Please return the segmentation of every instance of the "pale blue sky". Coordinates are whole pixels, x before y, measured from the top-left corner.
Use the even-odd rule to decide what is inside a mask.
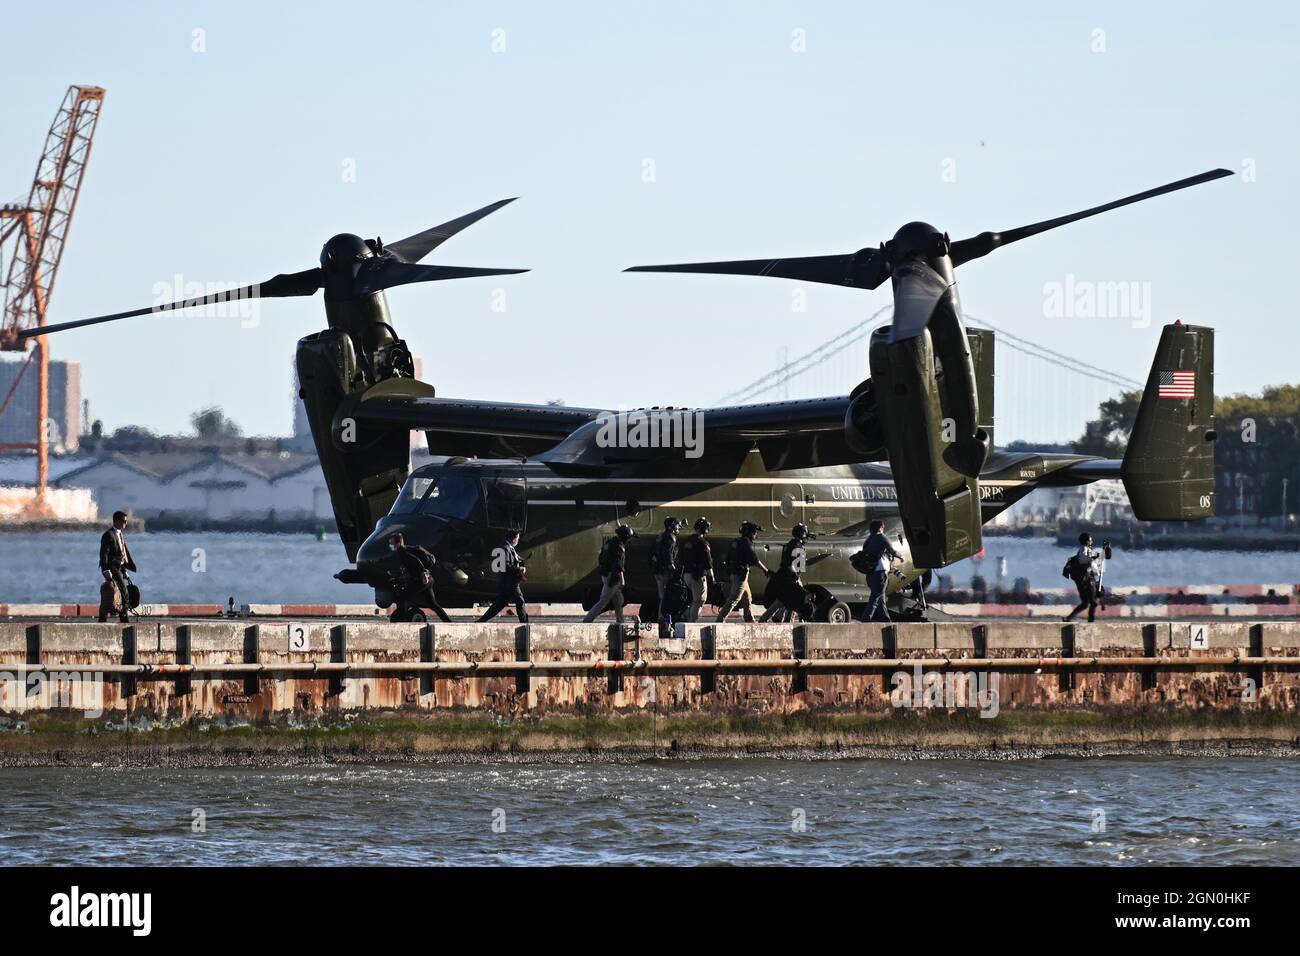
[[[444,395],[602,405],[705,404],[773,367],[783,346],[798,355],[888,302],[888,293],[808,286],[807,312],[791,312],[792,284],[777,280],[620,274],[636,263],[847,252],[885,239],[906,220],[927,219],[958,237],[1056,216],[1210,168],[1254,163],[1257,181],[1219,181],[1024,241],[958,271],[964,307],[1017,333],[1142,380],[1158,333],[1122,319],[1047,318],[1043,284],[1065,280],[1149,282],[1154,326],[1175,318],[1217,326],[1219,392],[1297,380],[1292,275],[1296,255],[1298,12],[1294,3],[1094,3],[1067,13],[1040,3],[252,3],[16,4],[5,10],[0,197],[25,193],[52,113],[69,83],[100,84],[109,94],[52,306],[53,322],[151,304],[159,281],[252,282],[315,265],[322,241],[341,230],[393,240],[507,195],[523,198],[442,246],[431,262],[532,268],[530,275],[406,286],[389,294],[397,327],[424,360],[425,377]],[[135,319],[53,338],[54,357],[80,360],[93,414],[112,428],[129,422],[182,431],[196,406],[220,402],[250,434],[290,429],[290,370],[296,339],[323,326],[320,297],[266,302],[259,327],[193,314]],[[493,289],[506,290],[506,312],[492,312]],[[193,30],[205,30],[206,52],[192,53]],[[793,30],[804,30],[806,51],[792,51]],[[644,160],[655,162],[655,182],[642,182]],[[504,30],[505,52],[493,52],[494,30]]]

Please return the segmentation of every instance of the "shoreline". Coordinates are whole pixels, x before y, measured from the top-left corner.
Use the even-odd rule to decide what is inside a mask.
[[[984,720],[964,714],[902,715],[769,715],[709,718],[685,717],[654,720],[639,715],[621,720],[554,718],[500,724],[478,717],[380,717],[309,726],[195,723],[137,729],[102,722],[42,720],[0,728],[0,769],[71,767],[84,769],[355,766],[365,765],[614,764],[742,759],[835,760],[972,760],[1001,761],[1143,757],[1241,758],[1245,757],[1300,758],[1300,715],[1264,712],[1201,721],[1197,715],[1143,716],[1075,711],[1067,714],[1015,715]]]

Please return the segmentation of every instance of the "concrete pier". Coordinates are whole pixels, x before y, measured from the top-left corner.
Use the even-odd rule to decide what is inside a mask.
[[[1268,753],[1300,756],[1300,623],[1275,621],[1041,623],[1004,621],[973,623],[679,625],[669,634],[652,627],[576,623],[402,624],[326,621],[211,621],[170,619],[130,625],[37,621],[0,623],[0,765],[267,765],[430,760],[631,760],[759,754],[802,757],[1089,756],[1110,753]]]
[[[1151,710],[1300,712],[1300,622],[1259,621],[1072,624],[998,621],[981,624],[760,624],[678,625],[670,636],[656,628],[581,623],[481,624],[268,623],[163,621],[130,626],[58,622],[0,623],[0,714],[19,716],[79,712],[179,721],[227,717],[255,724],[286,715],[321,718],[353,712],[467,712],[508,716],[615,714],[653,709],[658,713],[789,713],[819,710],[884,713],[913,705],[945,675],[961,675],[957,686],[995,684],[997,712],[1111,708]],[[923,705],[958,711],[976,702],[931,695]]]

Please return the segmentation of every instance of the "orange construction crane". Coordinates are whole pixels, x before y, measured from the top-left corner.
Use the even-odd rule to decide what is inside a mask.
[[[0,270],[9,247],[7,271],[3,271],[3,310],[0,314],[0,350],[22,351],[28,342],[17,337],[20,330],[45,326],[48,306],[87,163],[105,91],[99,87],[70,86],[47,136],[27,202],[0,205]],[[49,360],[46,336],[36,337],[36,344],[0,404],[0,415],[4,415],[30,365],[36,364],[38,403],[33,442],[0,444],[0,450],[33,449],[37,452],[36,492],[31,517],[51,517],[46,498],[49,473]]]

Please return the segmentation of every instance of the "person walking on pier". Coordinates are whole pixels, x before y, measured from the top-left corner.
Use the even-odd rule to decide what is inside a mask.
[[[436,563],[434,555],[420,545],[407,546],[402,533],[395,532],[389,536],[389,546],[396,556],[400,571],[400,585],[397,591],[397,605],[392,620],[397,621],[409,620],[412,611],[423,608],[430,608],[446,624],[452,620],[438,602],[434,592],[432,572]]]
[[[1086,608],[1089,622],[1095,621],[1097,604],[1101,596],[1101,582],[1104,571],[1104,562],[1112,556],[1110,542],[1104,541],[1101,550],[1092,548],[1093,540],[1089,533],[1084,532],[1079,535],[1080,548],[1066,563],[1063,574],[1073,580],[1077,589],[1080,602],[1062,621],[1068,622]]]
[[[862,552],[869,591],[869,598],[861,620],[865,622],[879,621],[890,622],[885,597],[889,573],[893,560],[901,559],[884,533],[884,523],[879,519],[873,519],[869,524],[869,534],[863,545]]]
[[[756,566],[766,575],[771,576],[771,572],[757,556],[754,543],[759,527],[751,521],[743,521],[740,527],[739,535],[730,548],[726,561],[729,583],[726,599],[717,618],[717,623],[724,623],[732,611],[739,608],[746,623],[755,622],[752,610],[752,595],[749,583],[750,568]]]
[[[712,526],[706,517],[701,516],[694,523],[694,534],[681,545],[680,552],[681,561],[684,571],[684,581],[691,594],[691,604],[685,618],[686,622],[697,622],[703,605],[708,596],[709,585],[714,579],[711,549],[706,537]]]
[[[651,565],[656,583],[659,600],[662,606],[667,586],[675,574],[679,573],[677,533],[682,524],[681,519],[671,516],[664,519],[664,530],[656,536],[651,553]]]
[[[521,584],[526,578],[526,569],[516,549],[520,536],[520,530],[512,528],[507,530],[504,543],[493,551],[492,566],[498,573],[496,598],[483,615],[478,619],[479,623],[489,621],[508,605],[513,603],[519,623],[528,623],[528,616]]]
[[[783,547],[779,567],[768,588],[768,596],[772,598],[759,622],[774,621],[784,623],[790,622],[796,618],[803,620],[807,610],[807,593],[803,585],[801,576],[807,565],[806,553],[808,539],[813,537],[804,523],[797,523],[792,529],[792,537]]]
[[[113,513],[111,526],[101,537],[99,556],[99,568],[105,580],[117,588],[121,601],[118,621],[126,624],[129,620],[130,599],[126,571],[136,572],[137,568],[125,539],[124,533],[127,523],[127,514],[121,510]],[[106,622],[108,607],[101,599],[98,622]]]
[[[620,524],[615,528],[615,534],[603,545],[599,558],[599,569],[602,579],[602,589],[599,599],[582,620],[588,623],[592,622],[612,603],[617,623],[622,624],[624,620],[623,612],[626,558],[626,542],[635,534],[628,525]]]

